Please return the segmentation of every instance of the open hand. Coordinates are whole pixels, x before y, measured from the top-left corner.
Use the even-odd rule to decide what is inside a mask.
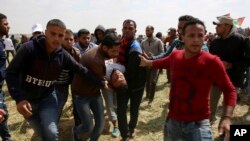
[[[220,122],[219,125],[218,129],[219,131],[219,135],[225,134],[226,141],[230,141],[230,131],[231,119],[227,117],[223,117]]]
[[[152,60],[148,60],[143,56],[139,55],[140,59],[140,65],[139,66],[143,67],[152,66]]]

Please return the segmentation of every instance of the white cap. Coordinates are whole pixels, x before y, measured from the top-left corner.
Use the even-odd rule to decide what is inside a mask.
[[[37,32],[43,32],[43,28],[42,25],[37,23],[38,24],[34,24],[32,27],[32,33]]]
[[[215,17],[217,18],[217,21],[214,21],[213,24],[215,25],[222,24],[226,24],[233,25],[233,19],[230,17],[224,16]]]

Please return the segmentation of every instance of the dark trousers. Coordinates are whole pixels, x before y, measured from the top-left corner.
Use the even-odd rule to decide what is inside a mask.
[[[157,69],[147,68],[146,75],[146,98],[150,99],[149,100],[149,104],[150,103],[153,101],[155,94],[156,85],[158,78],[159,73],[159,69]]]
[[[139,107],[142,99],[144,88],[142,88],[135,90],[131,90],[127,88],[124,88],[124,89],[117,91],[117,108],[118,124],[121,135],[123,139],[127,138],[129,135],[129,133],[133,133],[138,121],[138,119]],[[128,102],[130,99],[130,120],[128,124],[127,118],[127,114]]]
[[[58,85],[56,88],[56,93],[58,101],[58,111],[59,109],[58,116],[58,122],[59,122],[61,115],[63,111],[64,106],[68,98],[69,92],[69,85],[65,84],[66,85]],[[79,116],[76,110],[76,108],[74,104],[74,100],[72,96],[73,110],[73,115],[75,123],[75,126],[82,124],[81,123]]]
[[[0,135],[3,141],[9,141],[11,136],[10,135],[7,123],[7,120],[6,120],[0,124]]]

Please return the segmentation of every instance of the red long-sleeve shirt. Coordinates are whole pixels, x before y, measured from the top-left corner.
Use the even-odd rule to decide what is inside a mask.
[[[225,105],[235,106],[236,102],[236,95],[235,88],[231,82],[227,74],[222,62],[218,57],[202,51],[196,56],[189,59],[185,59],[184,54],[185,50],[175,50],[167,57],[157,60],[153,60],[153,68],[170,68],[171,76],[171,83],[169,111],[168,117],[175,120],[180,121],[184,121],[188,122],[192,121],[196,121],[210,118],[210,90],[211,86],[215,83],[222,91],[224,95],[224,99]]]

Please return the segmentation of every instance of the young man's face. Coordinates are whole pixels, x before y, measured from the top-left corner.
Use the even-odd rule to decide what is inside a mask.
[[[108,47],[104,45],[103,48],[103,50],[107,59],[115,58],[119,56],[119,49],[120,45],[113,45],[112,48],[108,48]]]
[[[91,36],[90,34],[82,34],[82,36],[81,34],[79,38],[78,36],[78,41],[80,46],[84,48],[88,47],[90,42]]]
[[[176,36],[176,32],[174,31],[169,31],[168,34],[169,36],[174,37]]]
[[[185,48],[186,52],[193,54],[198,54],[200,51],[203,44],[205,35],[205,31],[204,26],[203,26],[199,24],[194,24],[196,25],[190,25],[186,27],[185,32],[184,34],[183,32],[182,38],[185,45]]]
[[[69,33],[66,33],[64,39],[63,43],[63,47],[66,49],[71,49],[73,47],[74,43],[74,38],[73,34]]]
[[[60,47],[62,44],[63,43],[66,29],[58,26],[48,26],[45,32],[47,47],[50,50],[54,50]]]
[[[8,35],[9,30],[10,28],[8,24],[7,18],[5,18],[1,20],[0,23],[0,36],[7,35]]]
[[[216,27],[216,33],[220,36],[222,36],[227,30],[227,26],[229,25],[223,24],[217,24]]]
[[[123,74],[118,70],[114,70],[114,71],[111,76],[111,83],[114,88],[121,88],[125,86],[126,85],[127,85],[126,79],[125,78]]]
[[[182,35],[182,30],[184,25],[186,22],[187,21],[179,21],[178,23],[178,27],[177,31],[179,36],[181,37],[182,36],[181,33]]]
[[[135,26],[133,22],[125,22],[123,25],[122,31],[123,35],[124,38],[128,40],[130,40],[134,38],[135,36],[136,30]]]
[[[148,37],[152,37],[153,33],[153,32],[152,28],[148,27],[146,29],[146,36]]]
[[[100,30],[97,30],[96,33],[97,37],[101,42],[104,38],[104,32]]]

